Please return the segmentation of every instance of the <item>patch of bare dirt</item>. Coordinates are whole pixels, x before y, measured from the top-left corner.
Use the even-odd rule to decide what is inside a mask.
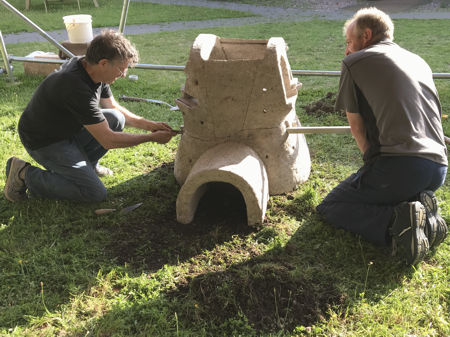
[[[175,199],[167,209],[159,209],[157,214],[154,210],[148,220],[140,218],[134,218],[121,224],[111,232],[113,239],[108,250],[112,259],[121,264],[127,264],[136,268],[141,268],[151,272],[159,269],[165,264],[176,264],[199,254],[205,249],[209,250],[222,243],[231,239],[233,235],[245,235],[257,230],[247,225],[246,207],[241,193],[231,185],[218,183],[211,185],[199,203],[193,223],[185,225],[177,222],[175,216]],[[160,185],[157,189],[153,190],[149,194],[153,200],[167,200],[168,195],[174,195],[169,186]],[[168,165],[159,169],[165,174],[167,170],[173,170],[173,165]]]
[[[342,305],[346,299],[335,286],[335,280],[322,280],[316,282],[296,273],[295,266],[278,257],[265,257],[253,259],[247,263],[234,267],[222,272],[203,274],[195,278],[186,286],[179,288],[175,296],[181,298],[188,296],[196,301],[197,305],[195,311],[185,312],[182,317],[185,322],[207,321],[226,329],[227,323],[239,316],[240,313],[244,314],[251,326],[258,331],[273,332],[282,330],[291,331],[298,326],[309,326],[327,318],[330,307]]]
[[[336,102],[336,93],[328,92],[326,96],[310,104],[303,106],[305,110],[306,114],[317,116],[321,116],[329,114],[336,114],[345,117],[345,113],[342,111],[335,111],[334,107]]]

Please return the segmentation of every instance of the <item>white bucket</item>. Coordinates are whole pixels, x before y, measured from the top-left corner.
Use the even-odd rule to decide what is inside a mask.
[[[64,16],[63,18],[69,38],[69,42],[74,43],[89,43],[93,39],[92,24],[92,19],[91,15],[70,15],[68,16]]]

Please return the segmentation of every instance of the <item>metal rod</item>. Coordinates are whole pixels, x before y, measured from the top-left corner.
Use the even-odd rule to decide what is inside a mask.
[[[12,55],[8,57],[10,61],[23,62],[49,63],[58,63],[63,64],[66,60],[59,59],[43,58],[24,57],[18,56],[12,56]],[[133,67],[135,68],[142,69],[151,69],[166,70],[170,70],[183,71],[185,68],[185,66],[167,65],[142,64],[137,64]]]
[[[291,70],[292,74],[295,75],[315,76],[332,76],[336,77],[340,76],[340,71],[333,71],[307,70]]]
[[[9,60],[12,61],[25,62],[44,63],[50,63],[61,64],[67,61],[68,60],[63,59],[43,58],[26,57],[14,56],[9,56]]]
[[[139,69],[159,70],[184,71],[185,67],[184,65],[167,65],[145,64],[137,64],[133,67]],[[292,70],[292,73],[297,75],[301,74],[305,76],[339,76],[341,72],[337,71],[330,71],[298,70]],[[433,77],[437,79],[450,79],[450,73],[433,73]],[[20,61],[24,62],[29,61],[34,61],[34,59],[23,57],[14,57],[10,56],[10,60],[15,61]],[[46,59],[41,59],[45,61],[36,61],[39,62],[47,63]],[[60,63],[57,61],[53,60],[49,63]]]
[[[136,63],[135,68],[142,69],[161,70],[167,70],[180,71],[184,71],[185,67],[186,66],[180,65],[164,65],[146,64],[137,64]]]
[[[2,57],[5,67],[5,69],[8,75],[10,81],[13,82],[14,80],[10,64],[9,65],[9,60],[6,47],[1,30],[0,31],[0,35],[1,51]]]
[[[433,78],[440,79],[450,79],[450,73],[433,73]]]
[[[123,33],[126,22],[127,16],[130,0],[123,0],[123,6],[120,21],[119,28],[119,32],[122,33]]]
[[[43,30],[38,26],[19,11],[5,0],[0,0],[3,5],[11,11],[16,14],[40,33],[40,35],[46,39],[60,50],[70,57],[74,57],[75,55],[60,44]]]
[[[292,127],[286,128],[286,131],[290,134],[295,134],[299,133],[308,134],[331,133],[337,133],[341,134],[346,133],[350,133],[350,127],[348,126],[303,126],[301,127]]]
[[[291,71],[293,75],[316,76],[326,76],[337,77],[341,75],[340,71],[331,71],[311,70],[293,70]],[[438,79],[450,79],[450,73],[433,73],[433,78]]]

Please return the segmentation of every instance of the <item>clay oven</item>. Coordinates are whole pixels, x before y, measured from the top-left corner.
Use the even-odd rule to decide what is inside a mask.
[[[265,40],[226,39],[209,34],[200,34],[193,44],[185,70],[186,80],[181,97],[176,102],[183,114],[184,127],[175,161],[174,175],[181,187],[177,200],[177,220],[182,223],[189,223],[193,220],[198,203],[210,182],[230,183],[241,192],[246,204],[248,225],[262,224],[269,195],[292,191],[299,184],[307,180],[310,172],[310,157],[304,134],[287,134],[286,127],[301,126],[294,109],[298,91],[301,85],[292,76],[286,53],[287,47],[283,38],[272,38]]]

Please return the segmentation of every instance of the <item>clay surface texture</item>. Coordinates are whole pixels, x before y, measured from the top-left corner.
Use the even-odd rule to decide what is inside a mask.
[[[286,52],[287,48],[285,41],[278,37],[262,40],[225,39],[209,34],[200,34],[193,44],[185,70],[186,82],[182,90],[182,96],[175,101],[183,114],[184,129],[176,156],[174,173],[178,183],[182,186],[177,199],[177,220],[182,223],[189,223],[193,220],[198,203],[209,182],[223,182],[231,184],[241,192],[246,203],[248,225],[263,223],[268,196],[292,191],[299,184],[307,180],[310,172],[310,157],[304,134],[287,134],[286,127],[301,126],[295,111],[296,96],[301,85],[292,75]]]

